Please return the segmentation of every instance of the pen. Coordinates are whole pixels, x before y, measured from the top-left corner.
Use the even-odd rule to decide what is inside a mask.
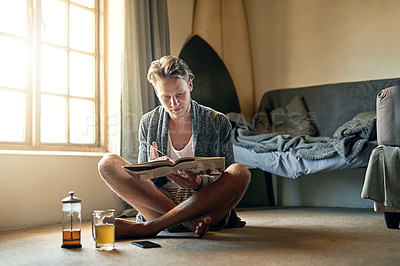
[[[139,140],[140,142],[154,149],[158,152],[163,156],[166,156],[168,160],[169,160],[174,163],[174,160],[173,160],[167,155],[162,152],[158,149],[154,147],[154,146],[147,142],[142,140]]]

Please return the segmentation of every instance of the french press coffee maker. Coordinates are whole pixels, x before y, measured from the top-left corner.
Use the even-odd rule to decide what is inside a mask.
[[[61,248],[78,248],[82,247],[81,242],[81,200],[74,195],[74,190],[69,192],[70,195],[62,200],[62,244]]]

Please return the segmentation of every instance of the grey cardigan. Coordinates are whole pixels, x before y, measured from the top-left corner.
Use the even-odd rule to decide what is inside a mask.
[[[213,156],[225,157],[225,166],[227,167],[234,162],[233,148],[231,138],[231,123],[225,115],[210,108],[203,106],[192,100],[191,101],[192,127],[193,134],[194,156],[205,157],[215,157]],[[140,122],[139,133],[139,139],[148,143],[157,142],[159,150],[166,154],[168,142],[168,127],[169,115],[161,105],[151,111],[143,115]],[[140,142],[138,158],[138,163],[148,162],[149,158],[149,148]]]
[[[231,135],[232,128],[229,120],[225,115],[210,108],[203,106],[192,100],[191,101],[192,127],[193,137],[194,155],[201,157],[215,157],[213,156],[225,157],[225,168],[234,163],[234,156]],[[159,149],[165,154],[167,153],[168,137],[168,127],[169,115],[162,106],[158,106],[153,110],[143,115],[140,122],[139,135],[139,139],[151,143],[156,140]],[[224,225],[218,229],[225,227],[241,227],[245,225],[237,216],[234,208],[218,225]],[[147,162],[149,158],[149,148],[144,144],[140,142],[138,161],[140,163]],[[155,186],[162,189],[163,185],[168,182],[167,177],[158,178],[153,181]],[[206,180],[203,178],[203,186],[210,182],[210,179]]]

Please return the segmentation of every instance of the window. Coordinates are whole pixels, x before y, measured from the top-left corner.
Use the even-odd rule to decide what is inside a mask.
[[[99,27],[100,21],[99,0],[0,0],[0,148],[5,149],[65,150],[96,151],[101,150],[100,103],[100,41]]]

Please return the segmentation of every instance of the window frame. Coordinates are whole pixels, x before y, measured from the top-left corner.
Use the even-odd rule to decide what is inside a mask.
[[[27,22],[27,32],[25,37],[16,36],[1,32],[0,36],[26,40],[27,46],[27,52],[26,85],[24,90],[2,87],[1,90],[12,90],[24,92],[26,96],[26,129],[24,133],[25,140],[20,142],[6,141],[0,141],[0,150],[18,150],[41,151],[106,152],[106,109],[105,105],[106,101],[105,48],[105,27],[106,23],[105,10],[106,0],[94,0],[94,9],[86,8],[95,11],[94,25],[95,29],[94,42],[94,52],[89,54],[94,55],[94,95],[93,99],[94,107],[94,143],[87,144],[71,143],[69,125],[70,125],[69,116],[70,99],[87,99],[89,98],[72,96],[68,93],[61,96],[67,100],[66,121],[66,132],[67,142],[59,143],[51,143],[41,142],[40,138],[41,122],[40,124],[41,112],[41,95],[53,95],[50,93],[42,92],[40,88],[41,76],[41,49],[42,45],[48,45],[64,49],[68,51],[75,51],[68,46],[63,47],[47,43],[41,40],[41,23],[39,23],[37,18],[41,18],[41,0],[27,0],[27,10],[26,14]],[[85,7],[67,0],[61,0],[69,5],[73,5],[85,8]],[[31,14],[34,9],[34,19],[37,25],[32,25]],[[68,24],[66,30],[69,31],[69,26]],[[69,11],[66,11],[68,15],[69,20]],[[69,67],[67,72],[70,73]]]

